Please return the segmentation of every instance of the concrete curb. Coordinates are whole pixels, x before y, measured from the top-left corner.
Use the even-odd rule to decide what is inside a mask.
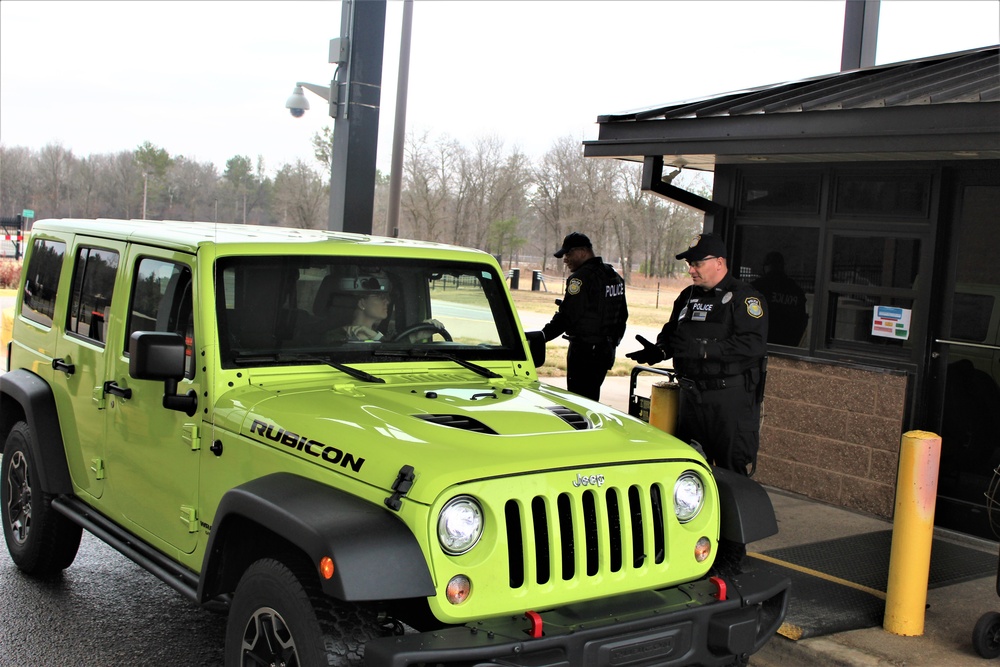
[[[776,635],[770,639],[760,651],[752,656],[750,662],[751,667],[783,667],[807,665],[814,665],[826,667],[898,667],[899,663],[887,661],[850,647],[845,646],[825,638],[819,638],[795,641]]]

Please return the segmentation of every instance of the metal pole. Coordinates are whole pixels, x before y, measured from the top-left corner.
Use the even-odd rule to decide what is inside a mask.
[[[880,4],[880,0],[846,0],[844,29],[842,45],[842,52],[841,71],[845,71],[875,66]]]
[[[412,0],[405,0],[404,5],[401,35],[394,128],[389,189],[388,213],[386,235],[398,236],[399,218],[405,134],[405,122],[408,87],[408,77],[413,5]]]
[[[905,636],[917,636],[923,634],[932,544],[938,473],[942,439],[937,434],[921,431],[911,431],[903,434],[901,442],[885,610],[883,626],[888,633]]]
[[[340,80],[338,95],[339,114],[334,123],[331,175],[329,230],[368,234],[372,233],[383,50],[386,0],[343,0],[341,36],[348,36],[348,61],[343,69],[347,76]]]

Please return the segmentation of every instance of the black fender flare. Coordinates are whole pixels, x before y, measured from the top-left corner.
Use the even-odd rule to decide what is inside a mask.
[[[763,486],[746,476],[723,468],[713,467],[712,471],[719,491],[720,511],[720,538],[744,544],[762,539],[777,533],[778,527],[772,503]]]
[[[73,488],[65,453],[54,395],[48,383],[37,375],[24,369],[16,369],[0,375],[0,432],[4,440],[22,411],[25,420],[35,436],[35,463],[38,482],[47,494],[72,494]],[[15,405],[20,406],[20,410],[15,409]]]
[[[318,572],[321,558],[328,556],[335,562],[331,579],[319,578],[325,593],[345,601],[398,599],[434,596],[435,588],[424,555],[411,531],[395,514],[384,508],[340,490],[291,473],[273,473],[238,486],[225,493],[219,505],[206,549],[197,600],[204,602],[219,594],[231,591],[241,573],[227,566],[227,545],[232,531],[251,524],[277,535],[304,552]]]

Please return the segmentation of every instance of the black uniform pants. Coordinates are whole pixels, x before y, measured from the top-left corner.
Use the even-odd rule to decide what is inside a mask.
[[[575,393],[596,401],[600,400],[600,390],[608,371],[614,363],[614,348],[608,343],[589,344],[578,341],[570,341],[567,357],[567,389]]]
[[[747,475],[754,471],[759,445],[760,404],[757,400],[755,387],[748,387],[743,384],[717,389],[700,389],[682,381],[680,395],[676,436],[684,442],[695,440],[703,447],[708,463]]]

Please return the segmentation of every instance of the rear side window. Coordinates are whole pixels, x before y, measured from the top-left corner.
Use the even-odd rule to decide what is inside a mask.
[[[55,307],[56,292],[61,273],[66,247],[64,242],[45,239],[36,239],[33,244],[31,258],[26,269],[26,276],[21,311],[21,316],[47,327],[52,327]]]
[[[79,247],[77,254],[72,289],[72,299],[66,325],[67,331],[103,345],[106,341],[108,312],[110,311],[119,256],[117,252],[111,250],[88,247]]]

